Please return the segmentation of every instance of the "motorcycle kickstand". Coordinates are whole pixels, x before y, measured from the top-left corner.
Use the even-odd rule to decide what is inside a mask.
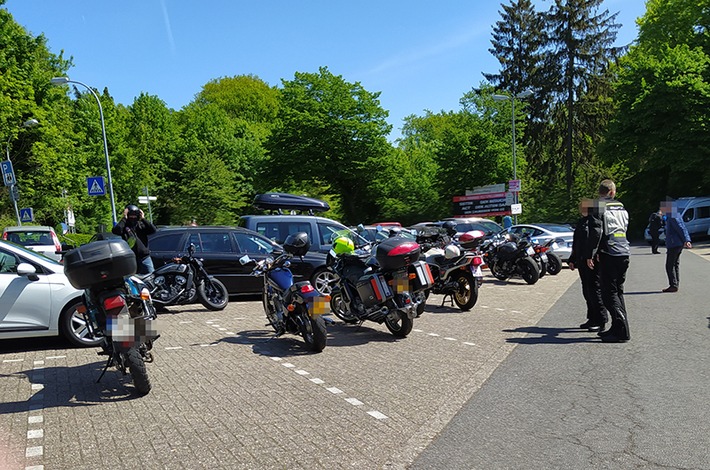
[[[102,372],[96,382],[97,383],[99,383],[105,373],[111,365],[112,363],[112,357],[109,357],[109,358]]]
[[[444,308],[444,305],[448,297],[452,308],[454,307],[453,294],[445,294],[443,297],[441,305],[437,308]]]

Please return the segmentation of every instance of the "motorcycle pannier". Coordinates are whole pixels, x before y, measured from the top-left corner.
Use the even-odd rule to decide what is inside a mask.
[[[137,272],[137,264],[135,255],[127,243],[120,239],[108,239],[89,243],[67,252],[64,256],[64,271],[73,287],[83,289],[121,279]]]
[[[420,245],[413,241],[395,237],[386,240],[378,244],[376,250],[376,258],[380,266],[383,270],[390,271],[399,269],[419,260],[420,254]]]
[[[415,275],[411,281],[411,292],[418,292],[432,287],[434,283],[434,279],[429,266],[426,262],[421,261],[417,261],[409,268],[409,272],[415,274]]]
[[[374,274],[362,278],[357,282],[356,287],[360,298],[366,308],[382,303],[392,297],[392,293],[383,276],[379,274]]]

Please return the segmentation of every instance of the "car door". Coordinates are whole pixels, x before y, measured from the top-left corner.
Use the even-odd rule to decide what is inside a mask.
[[[49,330],[52,309],[51,286],[47,275],[39,273],[36,280],[32,280],[25,276],[18,276],[16,267],[22,262],[29,261],[8,250],[0,248],[0,332],[42,330]]]
[[[237,258],[247,255],[252,259],[256,261],[260,261],[270,256],[275,257],[274,253],[275,247],[270,240],[255,233],[239,232],[232,232],[236,243],[238,254]],[[263,278],[252,276],[253,263],[242,266],[237,260],[237,264],[240,268],[238,275],[239,290],[243,293],[254,294],[263,292]]]

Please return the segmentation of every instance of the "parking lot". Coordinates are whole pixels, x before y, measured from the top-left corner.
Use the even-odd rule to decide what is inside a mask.
[[[0,407],[0,468],[292,468],[400,468],[409,465],[516,345],[509,339],[526,335],[520,328],[535,324],[577,276],[565,268],[558,276],[548,276],[532,287],[519,280],[504,283],[487,276],[476,307],[465,313],[449,306],[439,308],[441,297],[432,297],[410,336],[397,341],[382,325],[369,322],[359,327],[337,323],[328,327],[328,347],[320,354],[305,353],[299,337],[289,335],[272,339],[259,300],[232,301],[224,311],[214,313],[197,306],[174,308],[160,316],[162,335],[155,345],[156,361],[148,366],[154,390],[145,398],[132,395],[130,381],[111,368],[97,385],[104,362],[94,349],[72,349],[57,340],[10,341],[0,344],[0,391],[4,400]]]

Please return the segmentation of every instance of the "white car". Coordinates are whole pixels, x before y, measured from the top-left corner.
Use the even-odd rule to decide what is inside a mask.
[[[3,240],[11,241],[41,253],[48,257],[61,261],[61,256],[58,252],[62,250],[61,244],[53,228],[48,226],[37,226],[26,225],[22,226],[16,226],[6,227],[3,232]]]
[[[61,335],[74,345],[89,347],[98,345],[100,340],[91,336],[87,329],[84,318],[76,309],[81,304],[83,291],[75,289],[70,283],[64,273],[62,264],[41,254],[12,243],[0,241],[0,339],[24,338]]]
[[[574,232],[571,226],[562,224],[539,223],[541,224],[520,224],[511,226],[508,231],[519,236],[530,235],[531,238],[542,244],[551,239],[555,239],[557,243],[557,247],[551,250],[561,257],[563,261],[568,262],[571,252]]]

